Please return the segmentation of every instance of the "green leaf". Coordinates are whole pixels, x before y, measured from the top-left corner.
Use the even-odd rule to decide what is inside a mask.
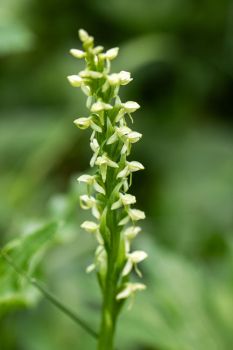
[[[52,244],[56,241],[57,225],[56,223],[50,223],[45,225],[41,228],[31,233],[26,234],[19,238],[11,241],[2,249],[2,254],[7,253],[14,263],[19,269],[25,271],[30,276],[35,273],[45,253]],[[7,311],[19,307],[33,305],[38,300],[39,294],[24,278],[19,277],[9,264],[0,255],[0,316]]]

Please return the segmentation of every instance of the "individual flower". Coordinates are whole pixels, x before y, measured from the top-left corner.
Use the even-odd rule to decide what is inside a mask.
[[[88,117],[84,118],[79,118],[75,120],[74,119],[74,124],[81,129],[88,129],[86,128],[90,127],[94,130],[98,132],[102,132],[102,128],[95,123],[94,122],[92,117]]]
[[[92,214],[95,218],[99,219],[100,218],[100,214],[97,207],[97,203],[96,199],[92,196],[90,196],[85,194],[80,196],[80,204],[81,208],[85,209],[90,209],[92,210]]]
[[[99,45],[99,46],[94,47],[91,51],[94,55],[98,55],[100,53],[104,50],[104,47]]]
[[[145,219],[145,213],[142,211],[137,209],[133,209],[129,208],[127,211],[127,215],[118,223],[118,225],[123,226],[129,222],[130,220],[130,219],[134,222],[140,220]]]
[[[122,148],[121,150],[121,154],[127,153],[128,155],[130,151],[130,145],[139,141],[142,136],[142,134],[132,130],[126,126],[122,126],[120,127],[115,127],[115,131],[110,137],[107,142],[108,145],[116,142],[120,139],[124,143]]]
[[[105,189],[97,182],[96,177],[96,176],[87,175],[83,174],[85,175],[81,175],[78,179],[79,182],[83,182],[90,186],[94,186],[92,187],[98,192],[104,195],[105,195]]]
[[[113,108],[110,104],[105,103],[101,101],[99,101],[95,103],[91,106],[91,112],[93,113],[97,113],[105,110],[109,110]]]
[[[71,49],[70,52],[71,55],[76,58],[81,59],[86,57],[86,52],[83,51],[78,49]]]
[[[127,101],[129,102],[122,103],[121,105],[125,112],[126,113],[132,113],[136,111],[136,110],[140,108],[140,106],[137,102],[131,101]]]
[[[129,209],[128,214],[132,221],[136,221],[145,219],[145,213],[143,211],[136,209]]]
[[[83,79],[78,75],[71,75],[67,77],[68,80],[73,87],[80,87],[83,83]]]
[[[100,274],[105,275],[107,270],[107,254],[103,244],[99,244],[95,252],[95,258],[94,263],[93,263],[87,267],[86,272],[89,273],[96,269]]]
[[[119,200],[112,204],[111,209],[114,210],[120,208],[122,206],[128,206],[132,204],[136,203],[136,197],[132,195],[128,194],[124,194],[120,193],[119,196]]]
[[[132,161],[130,162],[126,161],[126,165],[124,169],[118,173],[117,178],[120,178],[127,177],[130,173],[145,169],[144,168],[144,167],[141,163],[136,161]]]
[[[118,300],[125,299],[129,297],[134,295],[136,291],[141,291],[146,289],[146,286],[144,284],[138,283],[127,283],[123,286],[125,287],[117,294],[116,299]]]
[[[91,79],[99,79],[103,77],[103,73],[98,72],[89,70],[84,70],[79,72],[79,76],[82,78]]]
[[[107,76],[107,79],[110,85],[114,86],[119,85],[126,85],[133,80],[130,73],[125,71],[121,71],[120,73],[114,73]]]
[[[131,226],[129,227],[123,231],[123,236],[125,244],[125,251],[128,253],[130,249],[130,244],[133,239],[141,232],[141,227],[137,226]]]
[[[81,224],[81,228],[85,229],[87,232],[92,233],[96,233],[98,231],[99,227],[100,226],[96,223],[92,221],[85,221]]]
[[[98,157],[95,163],[97,165],[100,167],[100,172],[104,183],[106,181],[107,167],[118,168],[118,164],[110,159],[107,155],[108,154],[103,154],[103,155]]]
[[[131,240],[135,238],[141,230],[142,229],[138,226],[131,226],[127,228],[123,233],[126,239]]]
[[[79,37],[80,39],[83,43],[86,48],[88,48],[93,45],[94,38],[87,33],[88,32],[83,29],[80,29],[79,32]]]
[[[144,251],[140,251],[138,250],[127,254],[127,261],[122,272],[122,276],[125,276],[129,274],[133,268],[134,268],[137,274],[141,277],[143,276],[137,266],[137,264],[146,259],[148,255]]]
[[[90,146],[93,152],[94,152],[92,157],[90,161],[90,166],[93,167],[95,163],[99,153],[100,149],[100,147],[96,138],[93,138],[90,143]]]
[[[119,50],[119,48],[117,47],[110,49],[105,52],[107,53],[102,53],[100,56],[100,58],[110,60],[112,60],[116,58],[118,54]]]

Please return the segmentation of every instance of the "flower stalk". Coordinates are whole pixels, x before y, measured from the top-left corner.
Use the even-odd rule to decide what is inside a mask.
[[[132,122],[132,113],[136,112],[140,107],[138,103],[133,101],[122,102],[119,95],[119,88],[132,82],[131,73],[124,71],[117,73],[110,73],[111,61],[117,57],[119,49],[115,48],[105,51],[102,46],[94,46],[94,39],[85,31],[81,29],[78,34],[83,45],[83,50],[71,49],[70,53],[76,58],[85,60],[86,66],[78,75],[72,75],[67,78],[73,87],[80,87],[87,97],[86,105],[89,111],[89,116],[76,118],[74,124],[81,129],[91,129],[90,145],[93,155],[90,161],[90,166],[95,168],[95,175],[82,175],[77,180],[86,184],[88,193],[80,197],[80,205],[85,210],[90,209],[95,220],[82,223],[81,227],[96,238],[97,244],[94,261],[87,269],[87,272],[96,271],[103,297],[102,316],[99,335],[98,350],[114,350],[114,338],[118,316],[126,299],[131,297],[138,291],[145,289],[145,284],[130,282],[130,273],[134,270],[141,278],[141,272],[136,265],[148,257],[144,251],[131,251],[131,242],[142,229],[136,225],[137,221],[145,218],[145,214],[140,210],[130,207],[136,203],[136,197],[128,193],[132,182],[132,173],[144,169],[143,165],[137,161],[128,160],[132,145],[140,140],[142,135],[136,131],[131,130],[127,123],[129,118]]]

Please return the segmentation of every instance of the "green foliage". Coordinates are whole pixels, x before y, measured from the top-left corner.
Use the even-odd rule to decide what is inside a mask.
[[[33,306],[38,300],[39,295],[35,288],[29,284],[27,280],[20,276],[4,258],[4,254],[10,257],[16,266],[30,276],[35,275],[38,265],[42,260],[47,249],[53,245],[56,240],[56,236],[58,227],[56,223],[50,223],[35,231],[25,234],[21,237],[11,241],[1,250],[0,261],[0,316],[13,309],[24,306]]]

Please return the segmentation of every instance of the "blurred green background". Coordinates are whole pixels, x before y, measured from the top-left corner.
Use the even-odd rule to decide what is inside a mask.
[[[46,0],[0,0],[0,7],[0,199],[0,244],[4,244],[13,238],[23,237],[42,224],[52,220],[64,223],[54,241],[54,245],[35,272],[61,300],[79,313],[97,329],[99,320],[100,296],[95,276],[85,274],[85,267],[91,262],[95,245],[89,236],[78,228],[84,216],[78,205],[78,195],[81,190],[75,180],[78,174],[88,170],[90,154],[87,132],[81,132],[72,125],[74,119],[87,113],[81,92],[71,88],[65,79],[67,75],[77,73],[84,65],[68,55],[70,47],[80,48],[77,34],[78,28],[84,28],[94,36],[97,44],[102,44],[107,48],[120,46],[120,55],[113,65],[113,70],[130,70],[135,80],[121,91],[122,100],[136,100],[142,106],[135,116],[135,129],[143,133],[143,140],[135,146],[132,159],[144,163],[146,170],[134,176],[133,191],[137,196],[139,208],[145,210],[147,215],[144,231],[135,243],[135,247],[144,248],[150,255],[142,267],[147,290],[139,294],[131,312],[125,309],[120,319],[117,335],[117,348],[124,350],[231,350],[233,346],[233,132],[232,124],[233,108],[233,2],[229,0],[107,0],[68,0],[64,1]],[[24,283],[0,261],[0,350],[40,350],[95,349],[95,341],[47,302],[39,297],[35,290]],[[30,257],[35,253],[26,241],[14,257],[27,269],[29,263],[22,260],[22,250]],[[43,249],[36,259],[42,258]]]

